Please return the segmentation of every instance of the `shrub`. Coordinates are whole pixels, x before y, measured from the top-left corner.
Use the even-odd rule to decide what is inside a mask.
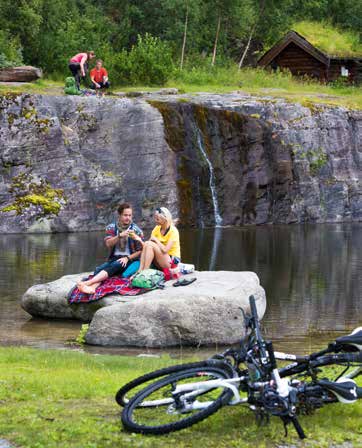
[[[144,36],[138,35],[137,44],[128,52],[124,49],[118,54],[114,63],[114,68],[117,72],[116,79],[116,83],[125,84],[164,85],[172,74],[174,69],[171,50],[168,43],[162,41],[158,38],[146,33]]]
[[[9,34],[4,30],[0,30],[0,68],[14,66],[22,64],[22,59],[21,46],[16,38],[10,38]]]

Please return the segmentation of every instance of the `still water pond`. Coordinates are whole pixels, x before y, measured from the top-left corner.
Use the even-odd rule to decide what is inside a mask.
[[[361,299],[362,271],[362,223],[292,226],[271,226],[181,231],[182,247],[182,257],[184,261],[194,263],[199,270],[247,270],[256,272],[267,294],[267,309],[263,324],[266,335],[276,341],[277,348],[301,353],[320,346],[326,341],[340,334],[362,325],[362,303]],[[0,235],[0,345],[25,345],[38,347],[59,348],[67,347],[67,341],[76,337],[80,328],[80,322],[35,320],[20,308],[20,297],[29,286],[53,280],[63,275],[91,270],[105,258],[102,233],[81,233],[77,234],[38,235]],[[85,350],[100,353],[119,353],[138,354],[139,350],[106,349],[90,347]],[[181,350],[169,350],[172,355],[179,356]]]

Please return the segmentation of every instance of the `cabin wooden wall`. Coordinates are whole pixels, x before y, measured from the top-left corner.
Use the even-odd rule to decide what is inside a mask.
[[[270,65],[272,67],[276,66],[289,69],[293,75],[306,75],[310,77],[319,79],[322,81],[326,81],[327,77],[327,66],[293,43],[291,43],[277,55]]]
[[[328,75],[328,80],[333,81],[341,77],[341,69],[343,66],[348,69],[349,72],[348,81],[352,83],[360,83],[362,80],[362,66],[357,61],[353,60],[344,60],[346,61],[335,60],[331,59]]]

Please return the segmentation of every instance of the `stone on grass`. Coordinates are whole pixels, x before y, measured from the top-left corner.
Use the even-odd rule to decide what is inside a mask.
[[[17,67],[8,67],[0,69],[0,81],[7,82],[29,82],[34,81],[42,77],[42,70],[39,68],[31,66],[19,66]]]

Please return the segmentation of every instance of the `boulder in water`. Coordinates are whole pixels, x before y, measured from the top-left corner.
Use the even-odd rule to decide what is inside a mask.
[[[91,322],[86,338],[86,342],[93,345],[114,346],[159,347],[186,345],[228,344],[237,342],[243,335],[244,329],[241,309],[249,311],[249,296],[254,295],[260,319],[264,314],[266,306],[265,291],[260,285],[257,275],[252,272],[206,271],[201,272],[197,271],[184,277],[196,277],[197,281],[184,287],[172,287],[173,282],[167,282],[164,290],[154,290],[138,296],[123,296],[113,294],[93,303],[69,305],[67,301],[67,295],[71,287],[86,274],[69,275],[50,283],[32,286],[22,297],[22,307],[33,316],[40,316],[48,318],[65,318]]]

